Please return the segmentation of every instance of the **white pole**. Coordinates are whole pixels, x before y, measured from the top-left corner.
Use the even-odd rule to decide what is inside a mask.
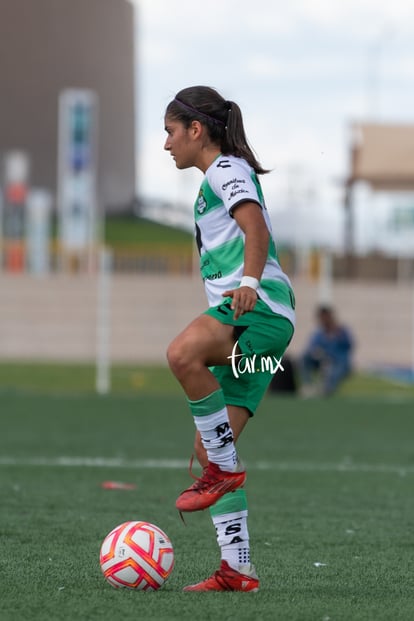
[[[53,201],[51,192],[46,189],[34,188],[28,192],[26,215],[26,231],[27,261],[30,272],[38,276],[47,274],[50,269],[49,242],[50,234],[52,201]]]
[[[103,395],[109,393],[110,389],[110,295],[111,282],[112,254],[106,248],[99,251],[99,268],[97,286],[97,337],[96,360],[96,389],[97,393]]]
[[[3,195],[0,187],[0,271],[2,270],[3,266]]]
[[[333,262],[332,255],[328,249],[322,249],[320,255],[320,263],[319,286],[318,296],[320,304],[324,304],[328,305],[332,304],[333,299],[332,290],[333,280],[332,267]]]
[[[412,281],[412,312],[411,310],[412,318],[412,334],[411,336],[412,342],[411,346],[412,346],[411,356],[412,354],[411,365],[412,378],[414,381],[414,278]]]

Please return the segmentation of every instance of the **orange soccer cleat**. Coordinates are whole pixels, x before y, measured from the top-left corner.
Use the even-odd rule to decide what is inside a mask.
[[[188,512],[206,509],[215,503],[221,496],[238,488],[244,484],[246,477],[245,469],[241,470],[242,466],[239,462],[238,466],[238,470],[234,472],[222,471],[216,463],[209,462],[207,467],[204,468],[202,476],[195,481],[190,487],[182,492],[176,501],[176,508],[181,512]]]
[[[183,591],[205,592],[208,591],[228,591],[257,592],[259,589],[259,580],[252,565],[247,573],[241,573],[231,568],[225,560],[221,561],[220,569],[215,572],[212,576],[196,584],[184,587]]]

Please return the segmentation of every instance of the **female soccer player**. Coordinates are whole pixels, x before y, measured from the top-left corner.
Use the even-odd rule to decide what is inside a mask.
[[[165,114],[165,129],[168,135],[164,147],[172,156],[178,169],[197,167],[204,175],[194,208],[196,240],[200,256],[200,268],[209,304],[208,310],[194,320],[169,345],[167,356],[171,370],[184,389],[196,427],[195,452],[203,471],[201,476],[177,498],[176,506],[180,512],[203,510],[209,506],[221,552],[220,569],[203,582],[185,587],[185,591],[258,591],[259,581],[250,559],[246,493],[243,486],[247,474],[236,453],[235,443],[266,391],[272,377],[271,370],[258,362],[265,358],[273,360],[277,368],[294,330],[294,297],[289,279],[281,269],[258,176],[267,172],[259,164],[247,142],[240,108],[236,103],[226,100],[214,89],[203,85],[182,89],[168,105]]]

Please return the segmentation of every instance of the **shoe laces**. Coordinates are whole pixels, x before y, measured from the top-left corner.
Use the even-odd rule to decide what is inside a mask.
[[[231,582],[232,577],[240,573],[230,567],[226,568],[226,567],[221,566],[212,576],[221,587],[232,592],[234,588]]]
[[[200,491],[200,492],[210,484],[216,481],[216,479],[210,470],[209,466],[204,467],[201,477],[198,477],[193,473],[192,468],[194,459],[194,455],[192,454],[190,459],[189,468],[189,473],[191,477],[196,481],[191,487],[192,491]],[[186,523],[182,511],[179,511],[180,518],[185,525]]]
[[[222,571],[219,569],[212,576],[221,587],[227,590],[229,590],[230,586],[223,575]]]
[[[195,480],[195,482],[192,487],[193,491],[201,490],[207,487],[212,483],[218,481],[213,472],[211,472],[210,464],[202,469],[203,471],[201,477],[198,477],[193,473],[192,468],[194,459],[194,455],[191,455],[189,467],[189,473],[191,477]]]

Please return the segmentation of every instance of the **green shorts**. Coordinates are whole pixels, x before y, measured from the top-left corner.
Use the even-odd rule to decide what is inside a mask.
[[[234,326],[235,346],[233,353],[229,360],[230,365],[210,367],[223,390],[226,404],[247,407],[252,417],[266,391],[275,372],[282,372],[283,363],[281,359],[293,335],[294,329],[291,322],[287,318],[276,314],[260,299],[256,303],[254,310],[243,315],[235,321],[230,298],[225,298],[220,305],[208,309],[204,313],[212,316],[222,323]]]

